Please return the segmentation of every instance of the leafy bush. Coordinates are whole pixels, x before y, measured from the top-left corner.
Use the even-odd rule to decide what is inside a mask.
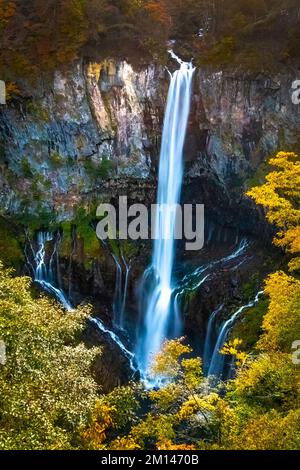
[[[30,292],[30,279],[23,277],[12,277],[12,271],[4,269],[0,263],[0,338],[5,342],[7,360],[0,370],[0,402],[1,406],[0,425],[0,449],[64,449],[77,448],[80,442],[80,429],[87,421],[91,409],[94,405],[97,397],[98,387],[92,377],[90,370],[91,364],[96,355],[101,351],[97,348],[88,349],[77,340],[84,328],[88,311],[83,309],[71,314],[62,310],[57,304],[44,298],[34,299]]]
[[[113,167],[111,160],[106,157],[103,157],[100,164],[95,163],[91,160],[85,160],[84,162],[84,166],[85,170],[90,178],[95,179],[99,178],[100,179],[107,179],[110,175],[111,171]]]

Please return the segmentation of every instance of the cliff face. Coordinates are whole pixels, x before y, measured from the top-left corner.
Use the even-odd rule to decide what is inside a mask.
[[[15,213],[26,211],[33,213],[43,210],[55,210],[58,219],[66,219],[71,216],[73,208],[81,204],[86,195],[103,187],[103,182],[109,178],[119,181],[129,179],[150,180],[157,166],[159,147],[168,82],[168,74],[166,70],[150,66],[137,73],[128,63],[111,61],[101,64],[78,64],[66,74],[57,72],[50,91],[39,91],[34,98],[17,101],[1,108],[0,122],[1,140],[1,206],[3,210]],[[188,135],[186,145],[186,174],[188,178],[211,177],[217,179],[230,192],[233,186],[243,187],[243,183],[267,155],[279,148],[290,148],[297,143],[300,114],[291,99],[291,84],[295,77],[290,74],[271,78],[262,76],[250,78],[220,72],[211,74],[198,70],[195,76],[193,101]]]
[[[241,178],[245,177],[266,157],[279,148],[289,148],[297,144],[300,119],[299,111],[292,101],[291,97],[292,91],[291,86],[295,76],[290,74],[273,77],[259,76],[255,77],[239,76],[221,72],[210,75],[200,71],[198,77],[197,95],[199,128],[203,131],[207,132],[206,151],[211,166],[218,175],[225,179],[235,175]]]
[[[115,282],[115,266],[108,252],[99,248],[99,243],[83,215],[88,209],[91,218],[95,217],[95,203],[116,200],[117,195],[128,195],[130,202],[154,203],[156,186],[155,180],[168,84],[168,72],[161,68],[150,66],[137,73],[129,63],[110,61],[100,64],[78,64],[66,73],[57,72],[50,88],[39,86],[34,97],[15,101],[0,108],[0,205],[2,214],[13,216],[32,228],[48,227],[49,214],[56,225],[63,222],[63,236],[60,248],[60,272],[61,285],[75,303],[88,299],[94,304],[98,314],[110,325]],[[179,259],[198,266],[211,259],[222,259],[237,239],[245,233],[252,239],[261,238],[265,227],[258,212],[243,196],[246,185],[267,156],[279,148],[291,149],[297,145],[300,114],[291,99],[291,84],[295,78],[291,73],[271,78],[262,76],[254,78],[219,72],[211,74],[198,69],[195,74],[192,105],[185,148],[185,177],[182,200],[189,203],[204,203],[210,243],[201,253],[183,253],[179,246]],[[252,245],[245,257],[245,263],[235,272],[222,267],[189,301],[184,310],[186,331],[191,339],[197,331],[197,343],[204,333],[207,318],[218,302],[241,300],[238,289],[253,273],[258,276],[268,271],[269,267],[262,267],[266,252]],[[141,245],[135,255],[130,275],[128,299],[133,325],[136,308],[136,284],[149,260],[150,242]],[[125,380],[121,372],[123,365],[119,365],[113,375],[117,380]],[[75,227],[78,220],[82,227]],[[101,372],[105,365],[99,364]]]
[[[74,204],[79,204],[84,195],[100,187],[107,176],[144,179],[149,176],[151,168],[151,157],[157,153],[157,135],[159,135],[164,104],[163,90],[161,86],[162,72],[151,66],[137,74],[127,62],[116,63],[112,61],[102,64],[78,65],[66,74],[57,73],[50,91],[33,99],[13,103],[1,110],[2,159],[1,194],[1,205],[9,211],[18,212],[21,208],[25,193],[35,189],[39,197],[28,205],[29,212],[37,211],[37,206],[57,210],[63,219]],[[13,174],[23,179],[11,181]]]

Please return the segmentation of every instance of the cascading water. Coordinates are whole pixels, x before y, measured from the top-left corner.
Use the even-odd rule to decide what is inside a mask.
[[[74,310],[67,298],[62,289],[57,286],[56,279],[57,277],[54,271],[54,259],[58,252],[57,248],[60,241],[59,234],[55,235],[52,232],[40,231],[37,234],[37,248],[35,251],[31,244],[30,245],[33,263],[28,259],[28,264],[33,272],[33,279],[47,292],[59,301],[67,311],[72,311]],[[135,373],[137,369],[134,363],[134,355],[125,346],[119,336],[105,326],[99,318],[90,317],[89,321],[99,329],[102,333],[107,334],[110,338],[120,349],[129,362],[130,368]],[[46,261],[46,243],[52,242],[54,247],[51,255]],[[122,304],[126,301],[123,298]]]
[[[180,294],[189,291],[194,291],[200,287],[210,276],[213,269],[218,267],[220,265],[226,264],[231,262],[238,258],[242,257],[238,264],[231,267],[230,270],[236,270],[248,257],[244,255],[246,250],[249,246],[249,243],[245,237],[240,242],[236,249],[229,254],[223,258],[215,260],[203,265],[199,266],[194,270],[184,275],[182,279],[178,284],[175,289]]]
[[[123,274],[123,270],[121,262],[115,254],[112,254],[112,257],[115,263],[116,270],[116,274],[115,289],[113,301],[113,312],[114,316],[113,320],[116,327],[121,330],[125,330],[125,315],[127,295],[129,279],[129,275],[131,267],[130,262],[127,262],[123,253],[120,250],[120,254],[122,262],[123,263],[125,272]]]
[[[90,317],[90,322],[94,324],[98,329],[104,333],[108,334],[113,342],[116,343],[124,355],[129,360],[129,364],[132,371],[136,373],[137,369],[135,365],[134,356],[132,352],[127,349],[121,340],[118,335],[117,335],[112,331],[105,327],[105,326],[102,321],[98,318],[92,317]]]
[[[215,322],[218,315],[222,310],[225,304],[221,304],[214,310],[210,316],[208,321],[205,340],[203,356],[203,365],[204,373],[207,373],[208,371],[214,349],[214,344]]]
[[[233,314],[228,320],[224,322],[221,328],[214,348],[207,375],[214,377],[214,382],[216,382],[222,378],[224,370],[225,362],[225,355],[219,354],[228,338],[229,333],[235,322],[242,312],[246,309],[254,306],[258,302],[259,298],[263,293],[263,291],[259,291],[256,296],[255,299],[246,304],[247,305],[242,306],[236,311]]]
[[[58,239],[54,240],[54,235],[50,232],[40,231],[37,235],[37,250],[35,253],[33,250],[34,259],[34,263],[31,265],[33,269],[34,277],[34,281],[41,285],[43,289],[55,297],[63,306],[66,310],[70,311],[73,309],[70,303],[67,299],[62,289],[55,285],[56,281],[56,277],[53,269],[54,257],[57,251],[57,245]],[[46,242],[54,242],[54,248],[51,256],[48,262],[46,260]]]
[[[121,319],[122,297],[122,268],[120,263],[116,255],[112,254],[113,259],[115,263],[116,273],[115,285],[115,289],[113,301],[113,313],[114,315],[113,320],[115,325],[119,328],[121,328],[122,319]]]
[[[171,55],[180,64],[180,68],[173,73],[171,77],[164,122],[160,156],[157,203],[160,210],[157,211],[155,225],[155,237],[152,261],[151,267],[145,273],[143,282],[149,284],[149,291],[146,298],[145,315],[137,349],[137,357],[140,370],[143,376],[147,376],[152,355],[158,352],[164,339],[172,328],[174,309],[172,292],[173,288],[172,277],[174,258],[174,238],[176,218],[176,204],[179,204],[183,174],[183,149],[190,107],[192,78],[195,70],[191,63],[182,62],[171,50]],[[174,332],[174,327],[172,334],[176,336],[179,332]],[[147,281],[150,274],[151,282]]]

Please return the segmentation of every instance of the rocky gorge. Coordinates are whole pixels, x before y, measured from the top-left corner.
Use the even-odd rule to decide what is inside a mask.
[[[66,71],[56,72],[52,83],[40,84],[26,96],[14,100],[0,108],[0,163],[1,167],[0,194],[2,213],[5,223],[12,223],[19,244],[24,248],[28,242],[35,244],[35,231],[42,229],[59,233],[58,264],[61,285],[75,304],[88,301],[94,305],[95,310],[108,324],[112,323],[116,267],[110,247],[101,245],[94,234],[96,207],[101,202],[116,202],[119,195],[127,195],[130,202],[141,202],[148,205],[155,201],[158,159],[169,78],[168,71],[160,66],[148,65],[136,70],[127,62],[112,59],[101,63],[78,62]],[[243,300],[244,288],[251,277],[254,291],[269,269],[268,262],[263,260],[262,251],[270,250],[270,258],[274,260],[271,248],[263,238],[271,240],[272,229],[265,223],[262,214],[244,195],[246,189],[263,178],[267,157],[281,148],[293,150],[299,146],[298,133],[300,117],[291,99],[291,84],[296,78],[296,70],[272,77],[234,72],[197,69],[194,78],[192,102],[184,153],[185,163],[183,202],[205,204],[206,242],[203,251],[185,253],[178,244],[178,276],[184,276],[186,269],[193,273],[201,264],[224,259],[245,237],[249,242],[243,263],[214,265],[210,279],[191,290],[184,300],[185,332],[199,350],[203,347],[207,318],[220,302],[227,303],[222,318]],[[148,262],[151,247],[150,242],[142,242],[134,251],[127,244],[119,250],[131,265],[128,290],[129,334],[124,332],[124,340],[130,345],[137,316],[137,293],[139,280]],[[98,366],[98,374],[107,375],[107,389],[128,379],[128,365],[109,341],[109,351]],[[88,327],[87,342],[98,342],[99,333]],[[25,264],[18,268],[30,274]],[[107,343],[106,335],[101,335],[101,341]],[[110,378],[108,371],[117,368]]]

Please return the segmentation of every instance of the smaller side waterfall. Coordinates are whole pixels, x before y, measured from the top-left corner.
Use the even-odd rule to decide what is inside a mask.
[[[199,288],[211,275],[214,271],[213,270],[224,264],[230,263],[234,261],[243,257],[238,263],[229,268],[231,270],[235,270],[248,258],[244,255],[249,245],[248,239],[243,238],[235,249],[228,255],[223,258],[212,261],[204,265],[199,266],[191,272],[187,273],[177,285],[175,291],[181,294],[188,291],[193,291]]]
[[[58,248],[60,240],[60,235],[47,231],[39,231],[37,234],[36,247],[36,251],[30,243],[31,257],[26,256],[30,268],[33,273],[33,280],[37,283],[48,293],[59,301],[67,311],[75,311],[62,289],[58,286],[57,277],[57,273],[55,272],[58,262]],[[114,332],[107,328],[99,318],[90,317],[89,320],[97,329],[103,333],[108,335],[113,342],[118,346],[124,356],[128,359],[130,367],[133,372],[137,371],[134,362],[134,355],[125,346],[121,339]],[[53,247],[51,255],[47,254],[46,247],[47,243],[52,243]],[[127,287],[126,289],[120,305],[125,307]],[[31,262],[29,258],[33,258],[33,262]]]
[[[240,315],[245,309],[253,307],[258,301],[260,296],[263,294],[263,291],[259,291],[254,299],[247,304],[241,307],[236,311],[233,314],[228,320],[224,322],[220,330],[213,352],[208,371],[208,376],[214,376],[216,381],[221,380],[224,372],[225,362],[225,355],[219,354],[228,338],[230,331],[235,323],[235,322]]]
[[[119,328],[121,328],[122,319],[121,319],[122,297],[122,277],[123,272],[122,271],[122,267],[116,255],[112,254],[112,257],[114,261],[115,265],[116,272],[115,283],[115,288],[112,309],[113,307],[113,320],[115,325]]]
[[[37,235],[37,251],[32,250],[33,252],[33,264],[31,263],[33,269],[34,281],[41,285],[43,289],[52,295],[62,304],[65,309],[69,311],[74,310],[62,289],[57,284],[57,276],[54,270],[55,258],[57,251],[57,247],[60,241],[59,234],[55,237],[52,232],[40,231]],[[53,250],[50,257],[46,257],[46,244],[49,242],[53,242]]]
[[[135,365],[134,358],[134,354],[127,349],[117,334],[105,327],[105,326],[102,321],[98,318],[92,317],[89,318],[90,322],[96,326],[101,332],[108,334],[112,341],[116,344],[117,344],[120,349],[124,355],[129,361],[130,367],[133,372],[137,372],[137,369]]]
[[[115,326],[121,330],[125,330],[125,315],[128,287],[130,270],[131,268],[130,262],[127,262],[124,255],[120,249],[121,255],[121,262],[116,255],[112,253],[112,257],[114,261],[116,269],[115,288],[114,296],[113,301],[113,312],[114,316],[113,321]]]
[[[216,319],[218,315],[222,310],[225,304],[221,304],[214,310],[210,316],[208,321],[206,334],[204,347],[203,358],[203,363],[204,373],[206,374],[208,371],[210,363],[214,349],[214,345],[215,325]]]

